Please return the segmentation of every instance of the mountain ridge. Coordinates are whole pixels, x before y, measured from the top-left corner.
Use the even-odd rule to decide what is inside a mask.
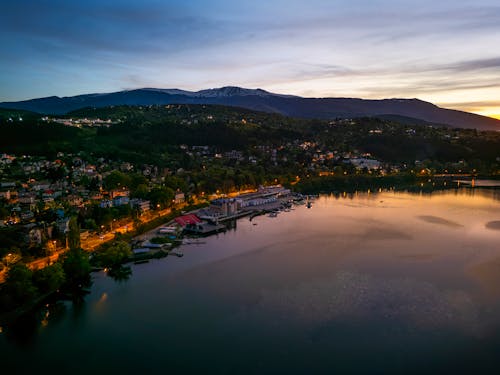
[[[65,114],[71,111],[87,107],[103,107],[115,105],[156,105],[179,104],[214,104],[232,106],[267,112],[277,113],[293,117],[327,119],[390,115],[409,117],[429,122],[462,128],[475,128],[481,130],[500,130],[500,120],[471,113],[443,108],[431,103],[416,98],[406,99],[399,98],[385,99],[337,98],[312,98],[272,93],[262,89],[251,89],[233,86],[194,91],[175,89],[145,88],[106,93],[96,93],[65,97],[52,96],[15,102],[0,102],[0,108],[19,109],[45,114]]]

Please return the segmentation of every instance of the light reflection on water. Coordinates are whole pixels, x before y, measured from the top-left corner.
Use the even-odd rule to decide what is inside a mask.
[[[52,348],[58,348],[58,357],[65,367],[82,373],[99,369],[127,373],[147,369],[151,372],[180,371],[275,373],[351,371],[363,373],[412,372],[464,369],[473,364],[475,370],[496,368],[500,360],[500,231],[491,224],[500,220],[500,196],[496,190],[459,190],[417,195],[389,192],[377,194],[357,193],[318,197],[310,210],[303,206],[272,219],[265,216],[238,221],[237,229],[206,240],[204,244],[182,246],[183,258],[174,257],[134,267],[129,282],[117,283],[101,274],[96,274],[92,293],[78,309],[69,306],[65,315],[52,323],[52,313],[43,315],[47,321],[43,330],[38,330],[27,346],[20,346],[0,336],[0,349],[13,364],[16,360],[28,369],[32,363],[51,365]],[[87,359],[76,368],[73,364],[83,357]]]

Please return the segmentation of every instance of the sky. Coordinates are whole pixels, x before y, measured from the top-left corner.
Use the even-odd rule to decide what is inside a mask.
[[[463,110],[500,118],[500,1],[496,0],[306,0],[136,0],[132,1],[82,0],[3,0],[0,7],[0,101],[11,101],[56,95],[65,96],[148,87],[196,90],[231,85],[310,97],[412,98],[429,101],[444,107]]]

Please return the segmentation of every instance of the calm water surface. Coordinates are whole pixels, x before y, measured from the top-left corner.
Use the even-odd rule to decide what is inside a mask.
[[[170,257],[134,267],[132,279],[118,283],[102,273],[95,274],[92,291],[83,304],[59,303],[45,308],[37,319],[27,318],[16,327],[3,327],[0,337],[1,368],[23,373],[55,370],[59,373],[258,373],[452,373],[500,373],[500,224],[500,192],[496,190],[462,190],[420,195],[390,192],[337,197],[323,196],[315,201],[311,209],[301,206],[276,218],[258,217],[251,222],[247,218],[237,221],[237,229],[206,239],[204,244],[182,246],[183,258]]]

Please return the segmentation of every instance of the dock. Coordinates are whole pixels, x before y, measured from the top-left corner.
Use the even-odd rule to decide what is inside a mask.
[[[226,231],[227,229],[225,225],[205,222],[190,224],[186,225],[183,231],[189,234],[193,234],[202,236],[206,236],[217,233]]]

